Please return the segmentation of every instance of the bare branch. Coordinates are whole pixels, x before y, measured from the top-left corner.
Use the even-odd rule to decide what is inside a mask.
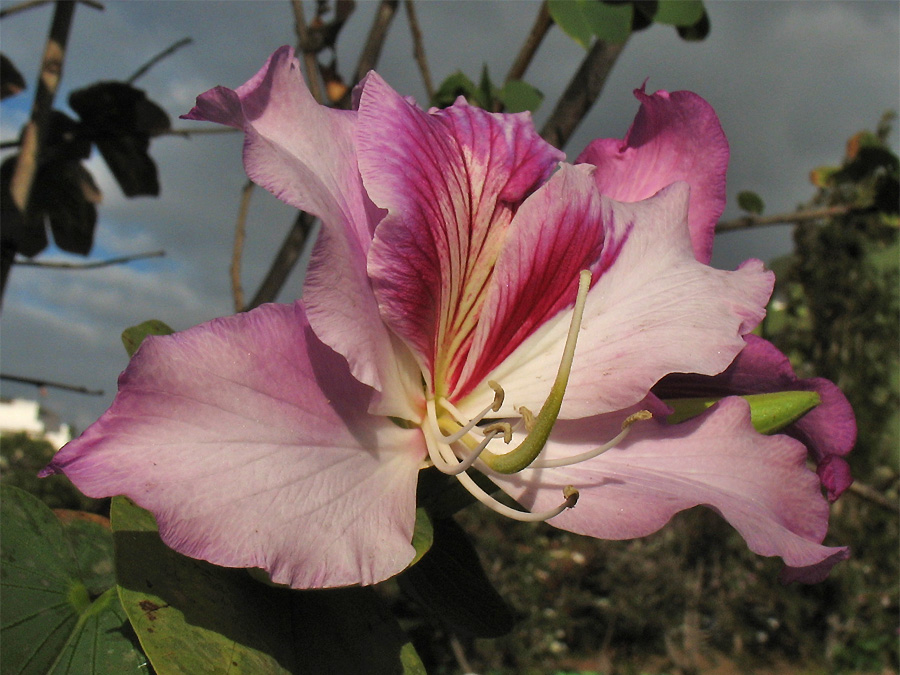
[[[546,0],[541,5],[533,26],[510,70],[506,77],[506,81],[521,79],[525,73],[539,46],[553,24],[552,18],[550,16]]]
[[[160,61],[166,58],[181,48],[192,43],[192,38],[186,37],[176,42],[166,49],[156,55],[143,65],[133,74],[126,80],[126,83],[132,84],[147,72]]]
[[[900,506],[897,502],[888,498],[874,488],[858,481],[855,481],[849,486],[848,491],[865,500],[880,506],[896,514],[898,513],[898,506]]]
[[[165,256],[165,250],[157,250],[159,251],[148,252],[113,258],[100,261],[81,263],[74,263],[58,261],[38,261],[23,259],[17,259],[13,261],[15,265],[30,267],[36,267],[48,269],[83,270],[95,269],[100,268],[127,263],[138,260]]]
[[[294,266],[299,259],[306,241],[316,218],[304,212],[299,212],[294,223],[261,286],[246,309],[252,309],[264,303],[274,301]]]
[[[593,105],[602,90],[614,64],[627,43],[612,44],[597,40],[584,59],[560,99],[555,109],[541,131],[541,136],[555,147],[562,149],[577,126]]]
[[[365,45],[361,53],[354,77],[354,83],[358,83],[368,72],[376,67],[385,40],[391,23],[395,15],[400,0],[382,0],[377,11]]]
[[[756,227],[783,224],[795,224],[808,221],[824,219],[847,214],[855,209],[847,204],[803,211],[777,214],[768,216],[748,215],[729,221],[720,221],[716,226],[716,233]]]
[[[91,395],[101,396],[105,393],[101,390],[92,390],[85,387],[32,378],[6,374],[0,374],[0,379],[15,382],[34,385],[40,387],[51,387]]]
[[[244,309],[244,299],[241,281],[241,261],[245,237],[247,215],[249,210],[250,200],[254,186],[254,182],[248,180],[243,189],[240,204],[238,218],[236,222],[232,261],[230,271],[235,311],[241,313]]]
[[[19,12],[53,2],[56,0],[26,0],[23,2],[0,10],[0,19]],[[80,3],[97,10],[104,11],[104,5],[96,0],[76,0]]]
[[[295,22],[295,32],[298,37],[298,47],[303,56],[309,89],[315,100],[321,104],[324,100],[324,96],[315,52],[310,49],[310,37],[301,0],[291,0],[291,5],[293,10]]]
[[[405,4],[414,45],[414,57],[417,63],[422,76],[428,99],[431,101],[434,95],[434,90],[425,52],[422,34],[418,22],[413,0],[405,0]]]

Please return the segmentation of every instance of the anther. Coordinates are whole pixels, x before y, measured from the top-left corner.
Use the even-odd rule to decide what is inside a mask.
[[[568,486],[563,490],[564,500],[559,506],[544,512],[537,512],[519,511],[499,502],[477,485],[467,473],[461,473],[457,477],[466,489],[480,502],[496,512],[515,520],[526,522],[540,522],[555,517],[567,509],[572,508],[578,500],[578,492],[573,486]]]
[[[526,407],[522,406],[517,410],[520,414],[525,427],[527,433],[530,433],[534,429],[536,421],[533,412]]]
[[[505,445],[508,444],[512,441],[512,426],[507,422],[497,422],[484,427],[482,433],[486,436],[493,433],[495,436],[502,432]]]
[[[495,380],[489,380],[488,385],[495,393],[494,401],[491,406],[491,410],[495,412],[499,411],[505,398],[505,393],[501,386]]]

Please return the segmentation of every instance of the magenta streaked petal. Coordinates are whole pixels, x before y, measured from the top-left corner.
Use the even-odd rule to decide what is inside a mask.
[[[647,535],[662,528],[677,512],[702,504],[714,509],[739,531],[752,551],[765,556],[780,556],[789,567],[805,569],[807,573],[789,570],[798,579],[809,580],[827,573],[825,567],[847,557],[847,549],[821,545],[827,529],[828,505],[820,493],[818,477],[805,466],[806,451],[800,443],[785,436],[762,436],[753,429],[746,401],[729,397],[700,417],[675,426],[655,421],[638,422],[620,445],[591,460],[569,467],[526,471],[508,478],[491,476],[495,482],[527,508],[538,511],[558,505],[564,486],[573,485],[581,494],[575,507],[548,521],[559,528],[604,539],[628,539]],[[542,458],[569,456],[589,449],[616,435],[625,412],[594,418],[559,422]]]
[[[589,144],[576,161],[597,165],[595,177],[601,193],[619,201],[638,201],[651,196],[667,185],[677,181],[686,181],[691,187],[689,222],[695,256],[702,262],[708,262],[711,256],[715,225],[724,210],[726,198],[725,179],[729,154],[728,143],[717,117],[711,106],[698,95],[686,91],[645,93],[643,88],[634,91],[642,106],[624,140],[599,139]]]
[[[84,494],[96,497],[124,494],[155,514],[163,541],[181,553],[228,567],[259,567],[269,571],[274,581],[303,589],[374,583],[398,573],[411,560],[417,472],[425,453],[420,434],[366,413],[373,390],[352,378],[342,357],[315,339],[299,305],[265,305],[249,313],[213,321],[172,336],[147,338],[120,379],[118,395],[111,408],[80,437],[63,448],[55,457],[49,469],[64,472]]]
[[[823,378],[801,379],[795,374],[788,358],[769,342],[754,335],[746,335],[746,346],[727,370],[713,377],[683,374],[674,374],[662,380],[653,392],[664,398],[758,394],[792,390],[817,392],[823,401],[783,432],[805,443],[820,466],[820,475],[831,499],[836,499],[853,482],[846,462],[838,462],[828,468],[821,464],[847,455],[854,446],[857,432],[854,413],[847,399],[837,386]]]
[[[438,379],[453,369],[451,362],[464,359],[486,287],[515,209],[524,198],[545,181],[564,155],[544,142],[535,132],[528,114],[496,116],[461,101],[444,110],[425,112],[400,96],[374,74],[367,79],[360,101],[357,139],[360,169],[366,189],[376,205],[389,211],[377,228],[367,265],[385,322],[412,348],[426,373],[437,371]]]
[[[660,378],[671,372],[718,373],[725,369],[744,346],[743,336],[763,318],[774,277],[757,261],[750,261],[734,272],[718,271],[695,260],[687,228],[688,187],[679,182],[650,199],[635,203],[619,203],[603,197],[603,219],[607,245],[614,241],[615,258],[605,265],[588,296],[574,363],[561,413],[562,418],[579,418],[622,409],[640,401]],[[565,311],[545,323],[488,376],[504,386],[510,411],[521,404],[536,410],[544,402],[557,369],[572,312]],[[461,406],[469,414],[477,403],[465,401]]]

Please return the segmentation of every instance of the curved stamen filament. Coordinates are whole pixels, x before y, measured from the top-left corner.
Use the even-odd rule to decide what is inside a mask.
[[[634,422],[650,419],[652,415],[648,410],[642,410],[628,417],[622,424],[622,429],[620,433],[608,442],[598,447],[586,452],[574,456],[561,458],[550,460],[537,460],[530,465],[529,468],[539,469],[546,468],[553,468],[577,464],[596,457],[619,444],[628,434]]]
[[[488,383],[495,393],[494,399],[491,404],[455,432],[446,436],[439,430],[437,432],[441,441],[448,444],[454,443],[460,440],[476,427],[489,413],[498,411],[502,405],[505,395],[503,389],[495,382],[491,379]],[[427,411],[429,417],[437,421],[436,406],[433,400],[426,402]]]
[[[522,522],[541,522],[557,516],[565,510],[574,506],[578,498],[578,491],[569,486],[563,491],[565,500],[556,508],[542,512],[531,512],[514,509],[498,501],[478,486],[468,474],[462,473],[456,477],[468,491],[480,502],[497,513]]]

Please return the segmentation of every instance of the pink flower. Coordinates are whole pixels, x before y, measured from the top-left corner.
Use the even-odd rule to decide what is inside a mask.
[[[764,312],[773,277],[755,260],[730,273],[697,261],[691,232],[701,242],[721,212],[727,146],[712,109],[693,93],[637,93],[643,105],[625,146],[592,145],[576,166],[562,163],[563,155],[536,136],[529,115],[491,114],[460,101],[445,110],[422,111],[373,73],[361,84],[354,112],[322,108],[311,99],[290,48],[281,48],[255,77],[237,90],[216,88],[200,96],[188,118],[213,121],[244,129],[244,166],[252,179],[295,207],[311,212],[324,221],[299,303],[266,306],[169,336],[147,338],[120,379],[120,391],[110,411],[58,454],[47,471],[63,471],[89,496],[125,494],[156,515],[164,541],[180,552],[226,566],[264,568],[275,581],[303,588],[375,583],[399,572],[411,561],[417,473],[431,464],[455,476],[484,504],[521,520],[540,520],[590,536],[623,539],[655,532],[680,510],[704,503],[723,514],[759,554],[781,556],[800,578],[821,578],[847,550],[821,546],[827,525],[827,506],[801,444],[785,436],[761,436],[752,429],[745,401],[728,398],[701,417],[670,427],[649,388],[670,372],[717,374],[727,368]],[[476,487],[467,473],[472,463],[528,510],[510,510]]]

